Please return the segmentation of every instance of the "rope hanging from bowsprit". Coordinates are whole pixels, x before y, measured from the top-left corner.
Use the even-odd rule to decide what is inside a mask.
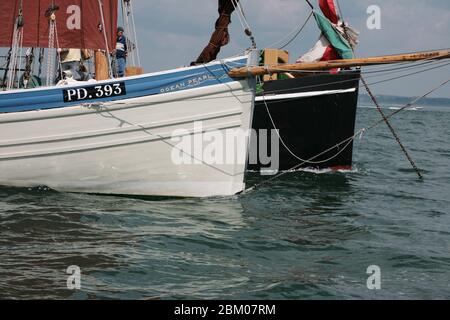
[[[293,171],[298,169],[302,166],[307,163],[315,163],[312,161],[318,158],[337,148],[344,150],[353,142],[355,138],[359,136],[362,137],[362,135],[378,126],[393,117],[397,114],[405,110],[414,105],[419,101],[427,97],[441,88],[446,85],[450,83],[450,79],[446,80],[424,94],[410,102],[398,110],[388,115],[384,115],[383,119],[377,121],[371,125],[358,131],[352,136],[346,139],[324,151],[306,160],[298,159],[303,161],[302,162],[289,169],[278,174],[271,178],[261,182],[253,186],[246,189],[243,193],[248,193],[256,190],[260,187],[268,184]],[[336,157],[339,153],[333,156]]]
[[[365,88],[371,99],[375,105],[383,120],[386,124],[399,145],[402,151],[403,152],[420,179],[424,179],[419,169],[408,152],[406,148],[401,141],[398,135],[390,122],[384,113],[382,109],[377,100],[373,94],[364,78],[365,77],[361,77],[361,80]]]
[[[363,76],[361,76],[361,80],[363,85],[370,97],[376,107],[377,110],[388,127],[391,133],[399,145],[402,151],[420,179],[424,179],[419,169],[408,152],[406,148],[401,141],[397,133],[392,125],[389,120],[384,113],[380,105],[371,90],[368,84],[365,80]],[[337,0],[338,9],[339,9],[342,20],[344,20],[342,11],[340,5],[339,0]],[[344,32],[347,38],[350,38],[348,33],[347,28],[344,28]],[[353,55],[355,53],[353,46],[352,47]],[[345,22],[344,25],[345,27]]]

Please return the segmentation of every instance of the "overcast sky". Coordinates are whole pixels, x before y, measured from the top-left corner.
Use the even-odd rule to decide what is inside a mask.
[[[361,57],[377,55],[401,53],[433,49],[450,48],[450,0],[339,0],[346,21],[361,32],[357,55]],[[142,64],[147,72],[187,65],[195,59],[209,40],[217,15],[217,0],[134,0],[134,6]],[[310,11],[304,0],[241,0],[250,25],[253,30],[259,48],[267,47],[283,38],[304,22]],[[450,65],[437,70],[380,85],[374,86],[374,91],[378,94],[389,94],[409,96],[421,95],[429,89],[450,77]],[[308,25],[297,39],[287,48],[290,52],[292,61],[313,46],[320,34],[312,18]],[[221,51],[220,58],[238,53],[250,46],[250,42],[244,35],[237,15],[233,13],[231,29],[231,43]],[[371,30],[367,29],[367,8],[371,5],[378,5],[381,9],[381,30]],[[450,98],[450,86],[447,86],[432,96]],[[380,80],[380,78],[371,78],[369,82]],[[310,0],[315,6],[318,0]]]

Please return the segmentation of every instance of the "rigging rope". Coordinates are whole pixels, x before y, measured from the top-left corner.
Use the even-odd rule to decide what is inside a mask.
[[[6,88],[6,82],[9,71],[9,69],[11,62],[11,57],[12,47],[11,47],[8,52],[7,56],[6,57],[5,72],[4,72],[2,81],[0,84],[3,87],[1,88]]]
[[[123,24],[125,30],[128,34],[127,38],[127,42],[128,50],[132,52],[132,47],[130,42],[129,39],[131,35],[131,31],[129,17],[130,12],[129,11],[129,1],[125,0],[122,0],[121,3],[122,12]],[[128,55],[131,61],[132,65],[136,65],[135,62],[135,58],[133,53],[132,55]],[[115,67],[114,70],[116,69]]]
[[[59,73],[60,79],[63,79],[63,70],[62,65],[60,52],[59,51],[60,47],[58,33],[56,22],[55,23],[55,38],[56,48],[57,50],[55,51],[56,57],[56,63],[58,66],[60,74]]]
[[[441,83],[440,84],[424,94],[416,98],[409,103],[385,117],[389,119],[401,112],[413,106],[419,101],[425,98],[450,82],[450,78]],[[383,118],[372,125],[365,129],[366,131],[374,128],[380,124],[384,122]]]
[[[300,34],[304,29],[310,20],[313,16],[313,12],[312,10],[304,23],[296,34],[295,34],[291,40],[289,40],[286,44],[279,48],[280,50],[283,49],[292,43]]]
[[[11,63],[8,74],[7,86],[7,90],[9,90],[13,88],[15,82],[16,76],[18,69],[18,60],[20,59],[21,53],[21,46],[23,38],[23,30],[21,27],[15,29],[13,42],[11,54]]]
[[[419,97],[415,99],[403,107],[389,115],[385,115],[377,101],[373,95],[366,81],[361,77],[364,86],[383,118],[369,127],[360,130],[352,136],[345,140],[319,154],[307,160],[302,159],[296,156],[286,145],[276,129],[280,139],[280,140],[287,150],[295,157],[302,162],[288,170],[245,190],[243,193],[247,193],[257,189],[261,186],[269,183],[292,171],[297,169],[307,163],[313,163],[312,161],[347,142],[347,145],[342,149],[345,150],[358,135],[362,136],[365,132],[374,128],[382,123],[386,123],[406,156],[421,180],[423,177],[420,171],[401,142],[398,136],[389,121],[393,116],[410,107],[420,100],[424,98],[450,82],[450,79],[446,80],[436,87]],[[276,130],[275,124],[271,115],[267,104],[263,96],[265,106],[273,126]],[[342,18],[342,11],[340,10],[339,1],[338,2],[338,6]],[[420,73],[419,71],[412,74]],[[430,70],[437,68],[430,68]]]
[[[23,10],[23,4],[21,0],[19,7],[19,12],[15,22],[13,34],[13,41],[10,53],[10,60],[11,64],[9,65],[7,83],[6,89],[9,90],[13,88],[16,78],[18,69],[21,64],[22,49],[23,37],[23,27],[24,23]]]
[[[349,146],[351,142],[350,142],[342,149],[336,154],[334,155],[330,158],[324,160],[318,161],[314,161],[306,160],[300,157],[293,152],[290,147],[288,147],[284,140],[281,136],[279,131],[280,131],[277,127],[274,121],[270,111],[266,100],[264,95],[262,96],[266,111],[268,115],[272,125],[275,130],[280,141],[287,151],[295,158],[303,163],[302,165],[307,163],[310,164],[321,164],[330,161],[338,156]],[[262,85],[262,81],[259,79],[260,84]]]
[[[242,4],[239,2],[234,1],[236,0],[232,0],[231,2],[235,10],[236,12],[237,10],[239,20],[243,29],[244,29],[245,34],[249,37],[252,43],[252,48],[257,48],[256,42],[254,37],[250,26],[245,15]]]
[[[128,55],[131,59],[132,65],[137,66],[141,65],[137,32],[134,15],[133,1],[129,0],[121,1],[123,24],[124,23],[125,30],[128,35],[127,38],[128,50],[130,54]]]
[[[25,70],[22,77],[22,84],[24,88],[27,88],[28,87],[29,79],[30,81],[33,66],[34,58],[34,48],[30,48],[27,50],[26,57],[26,61]]]
[[[110,78],[113,78],[113,76],[111,68],[112,63],[111,62],[111,58],[109,50],[109,44],[108,42],[105,22],[103,10],[103,4],[102,0],[98,0],[99,7],[102,24],[102,33],[104,34],[104,38],[106,47],[106,53],[108,60],[109,67],[108,68],[108,73]]]
[[[378,101],[373,94],[367,83],[363,77],[361,77],[361,80],[367,92],[374,103],[378,111],[394,137],[399,145],[402,151],[405,155],[413,168],[416,172],[419,178],[419,179],[423,179],[423,177],[419,169],[410,155],[406,148],[401,141],[398,134],[397,133],[392,125],[389,121],[389,120],[384,113]]]
[[[423,179],[422,174],[409,153],[406,148],[401,141],[396,131],[384,113],[380,105],[371,90],[368,84],[365,80],[363,76],[361,76],[361,80],[367,92],[377,109],[381,116],[399,145],[402,151],[408,160],[415,171],[419,178],[419,179]],[[339,0],[336,0],[337,2],[339,12],[342,19],[344,21],[343,13],[339,4]],[[348,36],[347,28],[344,27],[344,32],[347,38],[350,39],[349,34]],[[352,48],[353,54],[355,54],[353,45]],[[345,23],[342,24],[345,26]]]
[[[368,127],[361,129],[352,136],[344,140],[332,147],[311,158],[306,161],[278,174],[273,177],[255,185],[246,189],[243,193],[244,194],[254,191],[260,187],[274,181],[287,174],[293,171],[298,169],[308,162],[310,162],[340,146],[345,144],[344,151],[350,144],[353,141],[359,136],[376,127],[385,122],[385,118],[377,121]],[[449,78],[421,96],[416,98],[398,110],[384,117],[389,120],[390,119],[399,113],[411,107],[419,101],[433,93],[442,87],[450,83],[450,78]]]
[[[38,62],[39,60],[38,77],[41,78],[42,72],[43,61],[44,61],[45,50],[44,48],[40,48],[39,57]]]
[[[134,13],[133,2],[129,0],[130,6],[131,17],[133,29],[133,34],[135,43],[138,66],[141,66],[140,56],[138,39],[137,35],[137,31],[135,21]]]
[[[414,72],[399,76],[382,80],[380,81],[370,83],[369,85],[375,85],[380,83],[389,82],[389,81],[401,79],[407,77],[418,74],[433,70],[444,67],[450,65],[450,63],[444,63],[446,64],[441,64],[441,65],[430,68],[428,68],[424,70]]]
[[[276,46],[284,41],[289,38],[292,34],[297,33],[299,33],[295,36],[298,36],[302,30],[298,31],[298,26],[297,26],[280,39],[268,45],[265,45],[264,48],[271,48],[276,47]],[[302,24],[305,26],[311,17],[310,17]],[[311,11],[310,16],[314,15],[313,14]],[[301,27],[300,29],[302,29]]]
[[[55,51],[55,42],[56,24],[56,20],[55,22],[56,17],[54,13],[53,12],[49,18],[49,27],[48,48],[47,61],[46,82],[46,86],[50,86],[53,84],[54,70],[54,63],[56,58]]]

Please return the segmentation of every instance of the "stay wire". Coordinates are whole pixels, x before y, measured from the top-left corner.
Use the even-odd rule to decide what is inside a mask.
[[[286,43],[286,44],[279,48],[280,50],[283,49],[292,43],[300,34],[304,29],[310,20],[313,15],[313,11],[312,10],[304,23],[299,30],[293,37],[293,38]]]
[[[243,7],[241,3],[234,0],[231,1],[231,2],[235,10],[238,14],[238,18],[244,31],[244,32],[249,38],[252,44],[252,48],[257,48],[256,41],[253,35],[252,29],[251,28],[245,15]]]
[[[409,153],[406,148],[401,141],[397,133],[392,125],[387,118],[377,100],[373,94],[369,86],[363,77],[360,78],[367,92],[371,98],[381,116],[399,145],[402,151],[408,160],[420,179],[423,179],[423,176]],[[344,21],[343,13],[340,6],[339,0],[336,0],[342,19]],[[345,33],[347,34],[346,28],[344,28]]]
[[[304,29],[311,18],[313,14],[313,12],[310,12],[310,14],[307,19],[303,23],[301,28],[300,26],[300,30],[296,30],[298,29],[298,26],[297,26],[292,30],[284,36],[279,40],[263,47],[267,48],[271,48],[276,47],[281,43],[290,37],[291,37],[291,35],[295,33],[295,34],[292,39],[287,41],[289,42],[278,49],[282,49],[284,48],[288,45],[294,40],[298,37],[298,36],[303,30]]]

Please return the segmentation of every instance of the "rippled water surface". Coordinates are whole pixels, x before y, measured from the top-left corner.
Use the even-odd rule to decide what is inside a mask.
[[[418,180],[384,125],[368,132],[355,145],[355,169],[351,172],[325,173],[303,172],[291,173],[248,194],[227,198],[199,199],[141,199],[60,193],[43,189],[22,189],[0,188],[0,298],[65,298],[78,299],[101,298],[140,299],[310,299],[368,298],[373,299],[450,298],[450,105],[403,112],[392,122],[425,176],[423,181]],[[66,268],[74,264],[81,268],[81,290],[69,291],[66,285]],[[368,290],[366,269],[371,265],[380,266],[382,274],[382,288],[378,291]],[[357,128],[365,127],[380,118],[375,110],[361,105],[358,112]],[[267,178],[251,173],[248,184],[258,183]]]

